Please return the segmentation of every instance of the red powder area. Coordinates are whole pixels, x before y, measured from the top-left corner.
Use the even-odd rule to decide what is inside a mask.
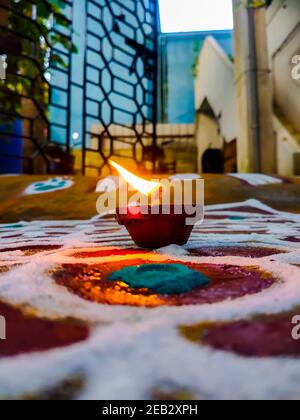
[[[21,251],[26,255],[33,255],[40,252],[60,249],[63,246],[59,245],[33,245],[29,246],[23,246],[11,248],[5,248],[0,250],[0,252],[8,252]]]
[[[18,238],[23,236],[23,234],[14,234],[16,235],[4,236],[3,239],[5,239]]]
[[[103,246],[104,241],[105,243],[105,245],[108,246],[116,246],[118,243],[121,246],[123,242],[128,242],[128,238],[127,240],[123,239],[117,239],[117,238],[113,240],[96,240],[93,239],[89,241],[88,240],[88,244],[93,243],[93,245],[97,245],[101,246],[101,245]]]
[[[224,235],[244,235],[249,234],[249,230],[238,230],[240,231],[230,230],[231,229],[221,231],[215,230],[211,230],[198,229],[194,230],[194,233],[207,234],[212,234],[217,235],[215,234]],[[251,230],[251,234],[255,233],[256,234],[265,234],[268,232],[266,231],[257,231]]]
[[[50,236],[54,235],[57,236],[61,236],[68,235],[68,232],[51,232],[47,231],[49,232],[45,232],[45,236],[51,235]]]
[[[207,215],[206,213],[205,218],[207,220],[222,220],[227,219],[227,216],[217,215]]]
[[[0,340],[0,357],[16,356],[20,354],[44,351],[56,348],[63,347],[86,340],[89,335],[88,328],[78,322],[64,321],[52,321],[44,319],[26,316],[21,311],[3,303],[0,303],[0,314],[5,318],[6,324],[6,340]]]
[[[66,264],[54,270],[52,274],[55,280],[58,284],[66,287],[70,291],[88,300],[100,303],[104,303],[112,305],[122,305],[156,307],[162,305],[177,306],[186,305],[207,304],[219,302],[229,299],[235,299],[250,294],[255,294],[272,286],[276,280],[266,273],[260,271],[255,267],[248,268],[235,266],[210,264],[194,264],[188,263],[187,266],[202,273],[210,279],[211,283],[207,286],[203,288],[196,288],[190,292],[177,295],[158,295],[147,289],[133,289],[121,282],[107,280],[110,274],[125,267],[153,263],[142,258],[132,260],[120,261],[102,264],[93,265],[79,264]],[[172,261],[166,260],[161,262],[167,264],[180,264],[182,261]]]
[[[189,252],[191,255],[198,256],[221,257],[226,256],[234,256],[254,258],[260,258],[274,255],[279,254],[285,252],[278,250],[269,248],[259,247],[237,247],[230,246],[226,247],[204,247],[191,250]]]
[[[71,292],[87,300],[99,303],[113,305],[143,306],[150,307],[155,307],[164,304],[168,304],[165,297],[161,298],[146,289],[132,289],[126,284],[119,282],[115,282],[107,280],[110,274],[124,267],[134,265],[140,265],[147,262],[141,259],[136,259],[133,261],[114,262],[105,264],[92,265],[82,264],[65,264],[52,272],[53,277],[58,284],[65,287]]]
[[[64,234],[48,233],[49,232],[42,234],[38,236],[35,236],[34,240],[40,239],[45,240],[49,240],[51,238],[57,239],[58,238],[62,238],[60,237],[65,236],[68,234]]]
[[[276,224],[281,224],[290,223],[290,221],[286,219],[276,219],[272,220],[266,219],[268,220],[264,220],[264,223],[273,224],[271,223]]]
[[[291,237],[287,237],[283,239],[283,240],[295,243],[299,243],[300,241],[300,237],[295,237],[289,236]]]
[[[215,303],[229,299],[236,299],[248,295],[252,295],[260,292],[272,286],[276,280],[266,273],[265,273],[254,267],[250,268],[235,266],[207,264],[203,265],[187,264],[190,268],[197,269],[209,278],[211,279],[211,284],[205,288],[195,289],[191,292],[181,295],[177,299],[177,304],[182,305]]]
[[[122,230],[119,228],[112,228],[110,229],[96,230],[90,233],[86,233],[87,236],[99,235],[106,234],[110,234],[115,232],[119,232]]]
[[[71,230],[76,228],[76,225],[57,225],[55,226],[45,226],[45,229],[64,229],[62,230],[66,229]]]
[[[244,321],[236,322],[225,325],[217,326],[207,329],[202,335],[201,342],[210,346],[216,349],[231,352],[248,357],[263,357],[296,356],[300,356],[300,341],[293,339],[291,333],[293,327],[291,323],[292,317],[286,319],[278,320]]]
[[[222,211],[239,212],[255,214],[268,215],[272,215],[273,213],[267,211],[262,209],[251,207],[246,206],[243,206],[239,207],[233,207],[229,209],[218,209],[218,211]]]
[[[77,252],[71,255],[73,257],[82,259],[87,258],[107,257],[112,256],[118,256],[133,255],[138,253],[141,254],[145,254],[149,251],[142,250],[138,251],[135,249],[111,249],[109,250],[101,249],[99,250],[93,251],[89,251]]]

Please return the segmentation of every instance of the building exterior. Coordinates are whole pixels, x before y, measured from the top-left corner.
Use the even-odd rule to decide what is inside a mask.
[[[299,117],[300,109],[300,81],[296,74],[293,70],[297,63],[297,59],[300,55],[300,4],[299,0],[286,0],[284,3],[280,0],[273,0],[267,13],[268,43],[269,54],[271,65],[273,78],[274,98],[276,106],[279,111],[294,128],[300,134],[300,121]]]
[[[271,92],[273,99],[273,112],[272,121],[276,154],[276,171],[282,175],[300,175],[300,127],[299,123],[300,105],[300,77],[298,73],[300,58],[300,0],[273,0],[268,6],[263,16],[267,40],[267,58],[269,62],[266,68],[271,72]],[[246,124],[239,113],[241,107],[236,78],[236,68],[241,62],[240,57],[235,57],[235,62],[231,63],[227,58],[227,54],[211,39],[207,39],[199,56],[195,86],[196,94],[196,138],[198,149],[198,168],[202,170],[202,156],[208,148],[215,148],[221,150],[225,157],[225,170],[229,171],[234,169],[242,171],[246,167],[244,158],[239,162],[240,157],[248,156],[248,150],[243,149],[247,146],[242,139],[240,131],[240,123]],[[267,158],[268,154],[264,153]]]
[[[220,45],[229,56],[233,56],[233,33],[229,30],[224,31],[195,32],[187,33],[164,33],[160,35],[161,55],[161,90],[160,94],[161,98],[161,121],[166,123],[177,124],[190,124],[195,122],[195,111],[194,107],[195,97],[195,93],[194,82],[197,71],[197,59],[205,41],[208,36],[213,37]]]
[[[297,0],[286,0],[283,5],[280,0],[274,0],[270,6],[267,14],[268,42],[269,53],[272,71],[275,110],[274,119],[274,127],[276,135],[278,168],[279,173],[286,175],[300,174],[300,75],[297,69],[297,64],[300,60],[300,2]]]
[[[152,96],[145,97],[145,92],[153,90],[150,80],[142,76],[145,69],[140,59],[135,63],[138,67],[137,74],[131,74],[130,69],[134,55],[133,48],[127,45],[124,36],[133,37],[131,26],[138,26],[132,13],[132,0],[121,2],[111,2],[110,7],[103,7],[100,23],[99,7],[94,7],[94,2],[87,0],[73,0],[73,41],[77,48],[77,52],[72,57],[71,83],[70,90],[71,111],[70,120],[71,147],[76,153],[76,168],[81,165],[81,150],[84,142],[91,150],[99,151],[99,139],[105,156],[109,154],[110,137],[117,137],[123,141],[114,140],[114,150],[119,154],[130,156],[131,145],[137,137],[136,132],[141,132],[145,120],[151,134],[149,122],[154,119],[149,105]],[[233,31],[212,31],[210,32],[175,33],[160,33],[158,55],[159,68],[158,87],[158,142],[160,146],[167,142],[179,151],[172,160],[186,160],[191,155],[190,170],[195,170],[196,161],[195,154],[195,142],[191,135],[191,127],[195,122],[195,113],[194,108],[195,96],[194,81],[197,69],[197,58],[207,36],[211,36],[219,43],[229,56],[233,56]],[[53,105],[50,110],[51,120],[60,123],[51,127],[51,138],[64,144],[66,134],[67,116],[61,112],[60,106],[67,102],[67,96],[64,91],[53,89]],[[151,30],[153,30],[153,17],[146,15],[144,31],[149,31],[148,36],[141,37],[138,31],[134,36],[137,42],[148,48],[147,42],[151,42]],[[87,151],[86,161],[93,166],[100,166],[102,157],[93,152]],[[53,71],[51,77],[54,85],[65,87],[64,74]],[[183,159],[182,148],[188,149]],[[171,146],[166,151],[170,156]],[[161,124],[165,124],[165,128],[161,129]],[[143,142],[147,143],[147,139],[143,137]],[[85,134],[82,130],[85,123]],[[123,33],[122,39],[118,31]],[[88,12],[88,18],[83,18]],[[123,53],[128,51],[128,57]],[[135,126],[136,130],[129,128]]]
[[[198,151],[198,169],[202,172],[202,157],[208,149],[220,150],[225,151],[227,145],[230,145],[228,149],[235,149],[238,129],[237,110],[234,83],[234,63],[213,37],[207,37],[205,41],[197,62],[197,74],[195,80],[195,111],[196,121],[195,126],[196,140]],[[236,171],[236,165],[234,161],[230,168],[226,167],[226,171]]]
[[[148,124],[155,120],[154,116],[156,99],[154,83],[154,75],[156,71],[157,8],[157,0],[132,0],[112,1],[73,0],[70,12],[73,29],[73,43],[77,50],[71,57],[70,69],[71,75],[69,87],[65,75],[54,70],[51,71],[51,81],[53,86],[57,86],[64,89],[52,89],[52,94],[54,105],[50,109],[51,121],[56,121],[65,126],[68,117],[71,128],[71,147],[81,149],[84,143],[87,147],[92,136],[91,127],[98,125],[103,128],[103,135],[113,136],[110,132],[110,124],[133,127],[137,125]],[[52,127],[51,139],[64,143],[66,134],[59,126]],[[70,100],[71,115],[64,115],[58,106]],[[68,88],[72,93],[67,97]],[[133,129],[132,134],[139,136]]]
[[[195,122],[194,102],[195,98],[194,80],[197,68],[197,58],[207,36],[213,36],[220,44],[230,57],[233,53],[233,40],[232,31],[214,31],[210,32],[177,33],[173,34],[161,33],[158,38],[160,47],[158,53],[159,70],[158,91],[158,123],[157,132],[159,145],[165,148],[167,157],[173,156],[169,160],[182,160],[183,164],[176,169],[180,171],[196,170],[195,142],[190,130]],[[117,137],[126,139],[127,143],[115,142],[115,149],[118,153],[129,157],[130,151],[128,144],[132,143],[135,133],[131,131],[131,136],[128,136],[128,127],[134,123],[130,118],[130,111],[135,112],[135,103],[126,98],[114,96],[113,101],[118,107],[126,109],[128,113],[120,114],[120,118],[110,126],[110,133]],[[74,77],[72,114],[71,123],[73,133],[80,133],[82,125],[82,100],[77,100],[82,95],[80,86],[83,82],[84,78],[82,62],[84,58],[83,44],[74,58],[73,69]],[[75,8],[76,44],[80,46],[85,32],[85,24],[79,17],[85,12],[81,3]],[[98,150],[98,142],[97,138],[103,130],[103,123],[96,118],[91,118],[89,122],[91,129],[90,143],[91,149]],[[118,76],[129,81],[130,77],[127,69],[119,68],[120,73]],[[104,122],[110,119],[110,109],[102,108]],[[106,154],[109,137],[104,133],[102,145]],[[90,54],[91,65],[98,65],[96,54]],[[110,83],[102,73],[102,88],[106,89],[106,85]],[[81,136],[72,144],[81,146]],[[126,6],[122,11],[128,20],[131,15],[126,13]],[[108,43],[105,54],[109,54],[111,47]],[[91,157],[86,158],[95,163],[95,156]],[[142,120],[138,119],[136,123],[139,128]],[[110,28],[109,21],[103,23]],[[111,33],[112,39],[118,35]],[[168,147],[164,146],[165,142],[170,143]],[[99,88],[99,97],[103,95]],[[90,109],[93,114],[93,102]],[[187,162],[190,155],[190,167]],[[93,94],[97,95],[96,87]],[[98,157],[97,164],[102,160]],[[115,123],[120,123],[117,129]],[[123,84],[125,90],[127,85]],[[118,54],[118,49],[114,54]],[[114,70],[118,70],[117,66]]]

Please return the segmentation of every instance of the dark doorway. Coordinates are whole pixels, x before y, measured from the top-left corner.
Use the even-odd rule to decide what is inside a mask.
[[[204,153],[202,157],[202,169],[203,173],[213,173],[220,174],[224,173],[224,155],[222,151],[223,150],[215,149],[210,148],[212,149],[207,149]]]

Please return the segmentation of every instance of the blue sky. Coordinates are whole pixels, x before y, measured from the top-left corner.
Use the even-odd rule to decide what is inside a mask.
[[[160,7],[162,32],[175,32],[198,31],[212,30],[233,29],[232,0],[159,0]]]

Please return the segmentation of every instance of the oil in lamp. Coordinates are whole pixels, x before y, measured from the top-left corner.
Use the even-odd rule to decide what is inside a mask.
[[[162,199],[164,193],[163,186],[160,182],[153,182],[139,177],[131,173],[115,162],[111,161],[109,162],[118,172],[121,177],[136,191],[148,198],[156,196],[156,202],[149,204],[149,199],[147,205],[139,204],[117,204],[116,215],[118,223],[125,226],[135,243],[140,247],[148,249],[156,249],[173,244],[179,245],[183,245],[187,243],[193,230],[193,224],[187,224],[186,220],[191,215],[187,213],[186,202],[176,206],[170,194],[170,202],[167,206]]]

